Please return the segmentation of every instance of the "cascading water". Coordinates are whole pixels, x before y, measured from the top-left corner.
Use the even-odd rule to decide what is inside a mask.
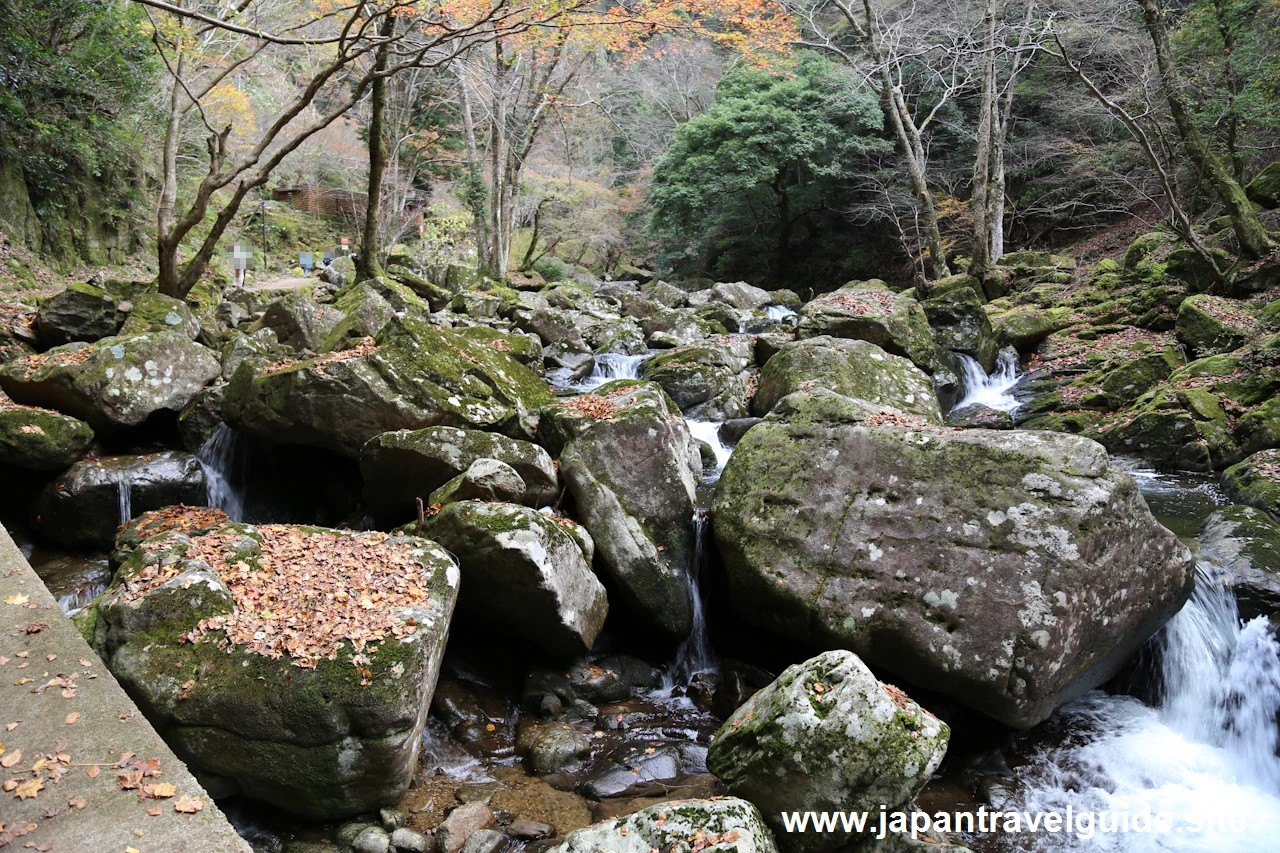
[[[775,323],[789,323],[794,325],[798,316],[795,311],[787,307],[779,305],[770,305],[763,308],[770,322]]]
[[[718,669],[718,661],[711,643],[706,621],[700,585],[707,559],[706,549],[710,518],[709,510],[699,507],[694,514],[695,545],[689,580],[693,609],[693,626],[689,635],[678,648],[674,663],[669,669],[664,680],[664,687],[668,690],[674,687],[688,685],[694,676],[700,673],[713,672]]]
[[[129,522],[133,517],[131,502],[131,494],[132,488],[130,475],[128,471],[121,471],[117,479],[119,525],[123,525]]]
[[[989,376],[977,361],[965,354],[957,354],[961,369],[961,399],[953,408],[957,410],[976,405],[1010,413],[1022,405],[1011,393],[1019,381],[1017,352],[1011,348],[1006,348],[1000,352],[994,371]]]
[[[733,449],[726,446],[721,439],[719,432],[721,424],[717,422],[699,421],[686,418],[686,423],[692,436],[696,439],[706,443],[711,447],[715,455],[716,464],[714,470],[704,475],[707,480],[713,481],[718,479],[729,459]]]
[[[638,355],[627,355],[615,353],[602,353],[595,356],[595,363],[592,373],[571,387],[586,391],[591,390],[607,382],[617,379],[638,379],[640,365],[649,357],[649,353]]]
[[[1023,802],[1017,807],[1031,811],[1064,811],[1068,805],[1080,812],[1167,816],[1167,829],[1156,822],[1161,831],[1097,833],[1087,839],[1074,835],[1039,835],[1029,851],[1102,850],[1129,853],[1227,853],[1274,849],[1280,834],[1280,764],[1276,715],[1280,707],[1280,647],[1262,617],[1240,624],[1234,594],[1217,581],[1213,564],[1201,562],[1194,594],[1180,613],[1166,626],[1157,643],[1161,660],[1162,699],[1154,708],[1128,696],[1113,696],[1096,691],[1064,709],[1057,718],[1072,732],[1064,744],[1039,751],[1018,774]]]
[[[234,430],[222,422],[196,454],[202,466],[204,473],[209,506],[223,510],[231,520],[238,522],[244,521],[243,476],[245,451],[240,435]]]

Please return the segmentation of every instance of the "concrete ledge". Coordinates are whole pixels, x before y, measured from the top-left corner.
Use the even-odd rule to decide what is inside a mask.
[[[0,849],[27,851],[123,853],[130,847],[142,853],[252,853],[209,796],[168,747],[66,617],[4,529],[0,526],[0,685],[0,765],[20,751],[22,757],[10,767],[0,767],[0,780],[26,786],[0,792]],[[158,758],[160,774],[143,779],[143,784],[170,783],[177,791],[172,797],[140,799],[138,791],[121,789],[115,765],[131,752],[140,760]],[[179,813],[174,806],[184,795],[203,804],[197,813]],[[42,787],[29,797],[18,797],[18,790],[30,793],[36,779]]]

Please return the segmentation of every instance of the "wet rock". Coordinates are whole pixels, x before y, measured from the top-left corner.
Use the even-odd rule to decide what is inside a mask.
[[[687,578],[693,555],[693,514],[696,485],[703,469],[696,447],[678,408],[669,408],[665,394],[657,384],[622,380],[602,386],[594,392],[544,409],[538,438],[553,454],[559,452],[560,471],[575,502],[583,525],[594,541],[598,563],[618,587],[622,603],[666,635],[683,639],[692,627],[692,601]]]
[[[154,413],[167,410],[176,413],[221,370],[214,353],[181,334],[169,332],[103,338],[94,344],[72,343],[37,356],[28,356],[0,367],[0,387],[17,403],[51,408],[87,422],[96,432],[106,433],[141,424]]]
[[[955,427],[1006,430],[1012,430],[1015,426],[1014,419],[1010,413],[985,406],[975,404],[959,409],[953,409],[946,417],[947,424]]]
[[[66,468],[78,459],[93,441],[94,433],[91,427],[82,421],[50,410],[16,405],[0,391],[0,462],[31,470],[44,471],[56,471]]]
[[[452,812],[435,831],[435,848],[438,853],[461,853],[466,841],[473,833],[495,827],[494,815],[488,806],[482,803],[473,803],[460,806]]]
[[[375,349],[336,359],[326,357],[305,360],[273,370],[256,371],[243,362],[230,381],[224,400],[224,414],[229,425],[280,442],[322,447],[352,457],[359,457],[361,447],[374,436],[390,431],[438,426],[476,427],[514,435],[532,435],[538,409],[552,399],[543,381],[514,359],[451,330],[434,327],[411,316],[396,316],[377,336]],[[433,484],[427,493],[442,484]]]
[[[944,294],[935,296],[925,301],[922,306],[938,347],[971,356],[989,373],[994,369],[999,349],[995,335],[982,302],[972,288],[958,288]]]
[[[1273,520],[1280,521],[1280,450],[1264,450],[1250,456],[1238,464],[1226,469],[1222,476],[1222,485],[1228,496],[1234,501],[1251,506],[1270,515]]]
[[[759,668],[743,662],[734,660],[725,660],[721,668],[721,683],[716,691],[711,709],[713,714],[722,719],[727,718],[747,701],[759,690],[771,683],[774,679],[773,675]]]
[[[467,839],[462,849],[462,853],[503,853],[510,844],[510,838],[503,832],[491,829],[481,829],[471,834]]]
[[[42,490],[31,510],[32,526],[44,537],[66,548],[108,549],[113,543],[118,525],[146,511],[179,504],[200,505],[205,503],[205,480],[199,461],[192,455],[175,450],[144,456],[116,456],[88,460],[74,464]]]
[[[517,502],[536,507],[552,504],[560,494],[557,471],[551,457],[538,445],[489,432],[440,426],[414,431],[389,432],[376,436],[363,447],[360,454],[361,472],[365,485],[364,498],[375,513],[393,523],[409,520],[415,513],[415,498],[428,499],[431,493],[465,472],[479,459],[496,459],[511,467],[525,483],[525,489]]]
[[[417,831],[405,827],[401,827],[392,831],[390,839],[392,847],[400,853],[424,853],[429,849],[430,843],[428,837]]]
[[[173,332],[182,334],[194,341],[199,337],[201,329],[199,321],[186,303],[181,300],[157,293],[145,293],[134,298],[126,320],[119,334],[125,337],[150,332]]]
[[[426,502],[431,506],[470,500],[508,502],[521,501],[528,487],[513,467],[495,459],[477,459],[462,473],[431,493]]]
[[[193,453],[197,453],[214,433],[222,422],[221,411],[222,399],[226,383],[220,383],[205,388],[196,393],[179,414],[178,427],[181,435],[183,448]]]
[[[719,434],[722,442],[729,446],[735,445],[750,428],[761,422],[762,418],[748,417],[728,420],[721,424]]]
[[[695,744],[661,744],[654,746],[652,740],[624,740],[611,747],[595,765],[593,771],[579,787],[579,793],[592,799],[654,795],[660,794],[673,787],[684,777],[693,773],[705,772],[706,747]]]
[[[97,608],[95,643],[116,678],[137,698],[153,724],[193,767],[237,781],[244,795],[309,819],[330,820],[396,804],[410,785],[457,590],[457,565],[443,549],[428,540],[307,528],[229,526],[196,539],[175,531],[159,534],[131,553]],[[286,567],[264,559],[267,550],[295,547],[298,553],[334,548],[326,539],[343,539],[393,563],[422,598],[412,597],[409,584],[396,592],[421,603],[380,612],[386,605],[373,602],[363,611],[389,620],[397,632],[375,634],[360,652],[344,641],[332,655],[296,662],[285,649],[277,660],[238,643],[224,650],[217,630],[192,643],[183,640],[206,619],[226,619],[238,613],[231,589],[239,586],[221,548],[232,547],[237,566],[261,573],[268,589]],[[354,575],[341,595],[363,594]]]
[[[557,382],[568,384],[582,380],[593,372],[595,361],[592,350],[585,341],[573,341],[563,338],[554,341],[544,349],[543,360],[550,376]]]
[[[936,364],[936,354],[933,334],[924,311],[918,301],[885,289],[882,282],[851,282],[835,292],[821,296],[801,308],[797,338],[833,337],[866,341],[893,355],[904,357],[926,372],[932,372]]]
[[[609,607],[604,587],[596,578],[575,539],[549,516],[519,505],[468,501],[449,504],[429,520],[422,533],[458,556],[465,589],[459,603],[458,618],[512,632],[551,654],[572,654],[590,650],[604,624]]]
[[[283,846],[283,853],[346,853],[341,846],[325,842],[290,841]]]
[[[102,288],[91,284],[71,283],[62,291],[42,301],[36,316],[36,325],[41,341],[46,347],[63,345],[75,341],[91,342],[116,334],[125,316],[119,311],[115,297]]]
[[[1221,565],[1225,573],[1223,580],[1235,590],[1241,618],[1248,620],[1260,615],[1271,616],[1280,612],[1280,525],[1265,513],[1248,506],[1235,505],[1217,511],[1204,520],[1198,540],[1203,551]]]
[[[566,670],[536,669],[527,676],[524,691],[524,703],[526,707],[537,707],[545,695],[553,695],[560,698],[565,705],[583,701],[592,705],[621,701],[641,691],[657,688],[662,682],[661,671],[642,660],[626,655],[607,655],[579,660]]]
[[[555,828],[547,824],[525,819],[518,819],[509,826],[507,830],[511,837],[521,840],[531,840],[554,837],[555,833]]]
[[[596,853],[606,850],[616,853],[648,853],[652,850],[669,850],[699,835],[716,843],[710,849],[747,853],[778,853],[773,837],[756,807],[745,800],[728,797],[708,800],[681,800],[655,805],[631,815],[591,826],[570,833],[561,845],[555,848],[555,853]]]
[[[753,802],[776,833],[784,850],[799,853],[834,850],[857,838],[853,833],[787,833],[780,813],[794,811],[873,811],[883,806],[892,811],[909,807],[944,757],[950,732],[948,727],[896,688],[880,683],[852,651],[830,651],[785,670],[774,683],[755,694],[718,732],[708,755],[708,767],[725,782],[732,794]]]
[[[967,430],[952,432],[902,426],[875,426],[858,406],[844,398],[797,395],[780,414],[753,428],[739,444],[720,481],[713,507],[717,543],[728,575],[733,609],[749,622],[810,643],[852,649],[869,662],[970,705],[1013,727],[1028,727],[1046,718],[1057,706],[1102,683],[1183,604],[1193,584],[1192,556],[1173,534],[1155,522],[1131,477],[1110,463],[1102,446],[1081,437],[1023,431]]]
[[[932,423],[943,422],[938,400],[928,376],[906,359],[891,355],[873,344],[865,341],[818,337],[787,344],[766,364],[760,375],[758,391],[753,401],[754,414],[766,415],[780,400],[792,393],[817,388],[917,415]]]

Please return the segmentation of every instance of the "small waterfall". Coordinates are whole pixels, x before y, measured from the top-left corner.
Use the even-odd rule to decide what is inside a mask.
[[[764,308],[765,313],[771,323],[788,323],[792,325],[796,324],[798,317],[797,313],[793,310],[787,307],[779,305],[769,305]]]
[[[99,583],[93,583],[77,588],[72,592],[58,595],[57,602],[64,615],[71,616],[106,591],[106,585]]]
[[[133,517],[131,502],[131,476],[127,470],[121,470],[117,479],[119,525],[123,526],[129,522]]]
[[[210,437],[202,446],[197,454],[204,473],[209,506],[223,510],[231,520],[238,522],[244,521],[244,507],[243,488],[246,450],[238,432],[221,422]]]
[[[595,363],[592,373],[573,386],[582,390],[591,390],[607,382],[617,379],[638,379],[640,366],[649,357],[649,353],[641,355],[627,355],[615,353],[602,353],[595,356]]]
[[[693,437],[710,445],[715,455],[716,463],[714,471],[706,475],[707,480],[718,480],[733,451],[724,444],[720,436],[719,431],[721,424],[716,422],[699,421],[685,418],[686,423]]]
[[[1087,850],[1195,853],[1251,852],[1272,847],[1280,832],[1280,759],[1277,755],[1277,712],[1280,708],[1280,647],[1262,617],[1240,624],[1234,593],[1218,581],[1213,564],[1200,563],[1196,591],[1180,613],[1170,621],[1156,642],[1161,658],[1162,700],[1155,709],[1129,696],[1111,696],[1096,690],[1058,713],[1073,733],[1062,745],[1041,750],[1018,774],[1025,809],[1103,812],[1168,816],[1172,828],[1166,832],[1098,834],[1088,840],[1067,835],[1037,839],[1036,851]],[[1221,829],[1235,818],[1243,829]]]
[[[968,355],[956,353],[961,369],[961,399],[953,408],[957,410],[976,405],[1010,413],[1022,405],[1011,393],[1019,381],[1017,352],[1009,346],[1000,352],[994,371],[988,376],[979,363]]]
[[[704,508],[697,508],[694,514],[695,545],[689,579],[693,608],[693,626],[689,635],[678,648],[674,664],[670,669],[665,680],[671,682],[670,687],[688,685],[693,676],[699,673],[717,671],[718,660],[712,647],[707,627],[700,585],[707,559],[706,549],[709,533],[710,511]]]

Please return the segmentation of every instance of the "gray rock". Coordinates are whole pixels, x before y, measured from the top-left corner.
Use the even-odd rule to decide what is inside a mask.
[[[748,369],[754,362],[754,340],[747,335],[722,337],[665,351],[646,360],[642,365],[641,374],[643,378],[657,382],[670,395],[682,412],[690,417],[716,421],[745,416],[748,412]]]
[[[380,827],[370,826],[362,830],[353,840],[351,845],[354,853],[388,853],[391,849],[391,842],[390,837],[386,831]]]
[[[974,428],[1004,430],[1011,430],[1015,428],[1015,421],[1010,413],[974,403],[961,409],[953,409],[947,414],[946,421],[948,425],[964,428]]]
[[[72,343],[37,356],[18,359],[0,367],[0,387],[17,403],[51,408],[83,420],[101,434],[140,424],[159,410],[177,412],[221,370],[214,353],[179,333],[166,332],[104,338],[92,344]]]
[[[31,470],[44,471],[62,470],[75,462],[93,441],[94,433],[89,425],[77,419],[48,410],[15,405],[0,391],[0,462]]]
[[[75,341],[91,342],[116,334],[125,316],[119,312],[115,297],[102,288],[89,284],[71,283],[62,291],[42,301],[36,316],[37,326],[41,341],[47,346],[58,346]]]
[[[31,509],[32,525],[42,536],[67,548],[108,549],[115,538],[117,526],[144,512],[178,504],[203,505],[206,497],[204,475],[199,461],[191,454],[174,450],[143,456],[119,456],[98,458],[76,463],[42,489]]]
[[[395,829],[404,826],[407,820],[407,816],[404,812],[397,809],[384,808],[379,810],[379,817],[383,827],[387,832],[391,832]]]
[[[732,794],[751,801],[761,811],[787,853],[817,853],[838,848],[856,839],[856,833],[786,833],[780,813],[795,811],[874,811],[882,806],[891,811],[908,808],[945,755],[950,729],[896,688],[880,683],[854,653],[837,649],[792,666],[738,709],[717,733],[707,757],[709,769],[722,779]]]
[[[374,437],[361,449],[360,462],[365,487],[364,498],[375,513],[394,524],[408,520],[415,515],[415,498],[427,500],[432,493],[466,471],[479,459],[497,459],[514,469],[527,487],[516,502],[536,507],[549,505],[556,501],[561,490],[555,465],[550,455],[538,445],[489,432],[441,426],[414,431],[389,432]]]
[[[741,440],[719,483],[713,506],[715,536],[729,577],[732,607],[747,621],[820,646],[852,649],[870,663],[959,700],[1013,727],[1028,727],[1045,719],[1057,706],[1106,681],[1185,601],[1193,584],[1192,556],[1173,534],[1155,522],[1130,475],[1111,465],[1103,447],[1089,440],[1063,434],[870,425],[865,407],[835,395],[796,395]]]
[[[522,722],[517,748],[526,753],[531,767],[536,773],[545,774],[576,766],[590,756],[592,743],[588,736],[567,724],[529,720]]]
[[[237,331],[229,336],[221,349],[222,375],[223,379],[230,379],[242,361],[252,358],[266,359],[270,362],[283,361],[289,356],[288,350],[280,345],[271,329],[262,329],[250,335]]]
[[[731,283],[717,283],[708,291],[702,292],[710,294],[712,300],[721,302],[740,309],[760,309],[770,304],[774,301],[773,295],[762,289],[740,281]]]
[[[597,560],[618,587],[623,602],[657,629],[673,637],[684,638],[692,627],[692,602],[688,580],[693,551],[693,512],[696,486],[702,471],[701,458],[678,409],[670,409],[660,386],[623,380],[601,386],[596,392],[544,409],[538,438],[553,454],[559,452],[560,472],[574,498],[581,520],[595,543]]]
[[[300,292],[292,291],[270,303],[254,329],[266,328],[274,332],[279,343],[299,353],[318,350],[325,339],[343,319],[343,312],[333,307],[316,303]]]
[[[1274,520],[1280,522],[1280,449],[1267,449],[1253,454],[1239,463],[1226,469],[1221,478],[1224,491],[1234,501],[1251,506],[1268,514]]]
[[[976,360],[988,373],[995,367],[999,348],[995,335],[982,301],[970,287],[958,288],[926,300],[922,306],[934,335],[936,346],[955,352],[967,354]]]
[[[755,806],[745,800],[729,797],[707,800],[682,800],[657,804],[622,818],[593,825],[570,833],[560,845],[554,849],[555,853],[646,853],[679,849],[700,833],[707,839],[718,839],[709,849],[734,853],[778,853],[773,836]]]
[[[755,415],[766,415],[778,401],[795,392],[822,389],[919,416],[929,423],[941,424],[942,417],[937,397],[930,379],[907,359],[889,354],[874,344],[859,340],[817,337],[786,344],[770,359],[761,372],[758,389],[752,405]]]
[[[400,827],[393,831],[390,838],[393,848],[400,853],[425,853],[429,848],[429,838],[423,834],[411,829]]]
[[[471,803],[460,806],[451,812],[441,825],[435,830],[435,846],[438,853],[461,853],[466,840],[475,832],[495,827],[495,821],[493,813],[488,806],[482,803]]]
[[[462,473],[431,493],[427,500],[428,505],[444,504],[472,500],[508,502],[519,502],[524,496],[528,487],[515,469],[505,463],[495,459],[477,459]]]
[[[852,282],[833,293],[821,296],[801,308],[797,338],[831,337],[862,340],[875,345],[891,354],[904,357],[926,372],[932,372],[936,363],[935,345],[932,331],[922,307],[915,299],[890,291],[880,282]]]
[[[508,833],[514,838],[521,840],[531,840],[554,837],[556,829],[550,825],[526,819],[517,819],[508,828]]]
[[[500,831],[489,829],[481,829],[471,834],[467,839],[462,849],[462,853],[503,853],[510,844],[510,838]]]
[[[1269,616],[1280,612],[1280,525],[1265,513],[1249,506],[1235,505],[1217,511],[1204,520],[1198,539],[1202,553],[1224,568],[1223,580],[1235,591],[1241,618],[1248,620],[1260,615]]]
[[[603,585],[597,580],[574,537],[551,518],[529,508],[513,504],[469,502],[450,503],[429,520],[422,534],[435,540],[459,558],[465,590],[460,599],[458,618],[516,633],[550,654],[571,654],[589,651],[603,627],[609,606]]]
[[[133,298],[128,316],[119,334],[125,337],[148,332],[173,332],[183,334],[192,340],[196,340],[201,330],[199,321],[186,303],[181,300],[157,293],[145,293]]]

